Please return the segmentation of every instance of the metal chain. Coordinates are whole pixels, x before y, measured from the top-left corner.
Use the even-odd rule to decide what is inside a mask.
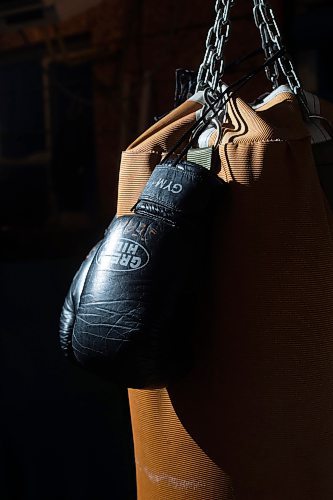
[[[266,0],[254,0],[254,6],[253,10],[255,22],[260,32],[262,40],[262,44],[266,59],[267,59],[273,54],[284,47],[281,35],[275,19],[274,13],[272,9],[268,4]],[[272,82],[274,89],[279,85],[279,67],[286,78],[293,93],[297,95],[301,92],[301,85],[290,59],[287,55],[283,55],[278,62],[274,64],[272,68],[267,68],[266,72],[269,80]]]
[[[224,48],[229,39],[231,25],[230,20],[230,12],[236,0],[216,0],[215,5],[216,18],[214,24],[209,30],[206,41],[206,49],[204,58],[198,72],[196,91],[207,89],[208,87],[213,94],[221,88],[219,88],[224,71],[225,64],[224,59]],[[266,61],[278,52],[283,50],[284,46],[280,32],[272,9],[266,0],[253,0],[254,4],[253,12],[256,25],[259,29],[262,41],[262,45],[265,55]],[[284,52],[278,60],[271,65],[266,67],[266,74],[274,89],[279,86],[280,71],[285,76],[291,90],[299,99],[305,117],[310,116],[305,95],[292,63],[289,56]]]
[[[254,0],[254,6],[253,11],[255,23],[259,30],[262,42],[262,47],[265,54],[265,58],[266,60],[272,56],[278,50],[275,40],[272,36],[272,32],[276,31],[277,27],[274,19],[275,26],[273,28],[270,18],[268,15],[268,7],[266,2],[262,0]],[[266,67],[265,69],[268,80],[272,83],[273,89],[277,88],[279,85],[279,75],[280,77],[278,61],[270,67]]]
[[[216,18],[214,24],[209,30],[206,41],[206,50],[204,58],[198,72],[196,91],[202,90],[209,86],[214,91],[218,89],[219,83],[224,71],[224,66],[225,64],[223,54],[225,45],[228,41],[230,33],[230,10],[236,0],[216,0],[215,5]]]

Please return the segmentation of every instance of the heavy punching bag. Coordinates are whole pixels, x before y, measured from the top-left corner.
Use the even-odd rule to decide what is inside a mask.
[[[312,146],[310,133],[303,120],[297,98],[284,86],[255,110],[239,98],[232,100],[228,108],[229,123],[219,148],[221,162],[220,177],[229,184],[229,204],[227,210],[219,212],[215,232],[214,272],[210,275],[210,288],[202,291],[202,297],[211,297],[200,323],[201,333],[205,340],[200,360],[187,376],[165,389],[150,391],[129,390],[136,461],[138,499],[248,500],[329,499],[333,490],[330,468],[333,458],[333,426],[332,401],[333,346],[331,335],[333,324],[333,292],[332,213],[320,183],[312,152],[314,146],[318,162],[320,152],[333,146],[328,142]],[[165,146],[165,135],[153,128],[124,153],[121,164],[118,214],[127,213],[158,159],[151,151]],[[198,103],[192,99],[165,118],[165,128],[171,137],[193,120]],[[324,156],[319,166],[328,169],[327,161]]]
[[[152,391],[129,390],[135,452],[138,493],[138,500],[235,500],[329,500],[333,494],[333,481],[330,469],[333,458],[333,360],[333,254],[332,250],[333,218],[323,188],[332,148],[324,120],[314,119],[306,122],[293,88],[282,86],[275,89],[254,109],[238,97],[230,102],[219,150],[220,160],[220,177],[229,184],[229,208],[219,211],[215,231],[214,271],[211,275],[210,287],[201,294],[212,299],[205,306],[200,326],[206,342],[200,361],[187,376],[165,389]],[[128,213],[154,167],[196,120],[202,96],[196,95],[171,113],[132,144],[123,154],[120,173],[118,214]],[[310,113],[333,121],[332,107],[308,94],[307,105],[316,104]]]

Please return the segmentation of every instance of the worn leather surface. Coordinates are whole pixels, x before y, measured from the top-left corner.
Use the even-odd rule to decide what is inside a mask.
[[[59,331],[60,335],[60,345],[65,356],[73,360],[74,360],[72,345],[72,340],[73,328],[82,292],[88,271],[94,257],[100,244],[95,245],[81,265],[74,277],[68,293],[65,299],[60,319]]]
[[[157,166],[134,207],[134,214],[116,218],[111,224],[101,245],[85,264],[74,280],[71,292],[66,300],[62,317],[62,344],[65,351],[72,350],[78,362],[89,369],[129,387],[144,388],[163,387],[182,373],[191,362],[191,322],[184,310],[194,308],[199,297],[195,287],[196,264],[200,256],[200,250],[207,241],[197,238],[197,228],[210,225],[209,213],[214,210],[214,200],[220,199],[224,183],[205,168],[184,161],[175,166],[170,162]],[[73,328],[72,341],[69,331]]]

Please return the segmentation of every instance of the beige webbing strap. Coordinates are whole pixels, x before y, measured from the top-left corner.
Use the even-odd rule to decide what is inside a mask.
[[[202,166],[210,171],[212,167],[213,155],[213,149],[212,147],[208,147],[206,148],[194,148],[189,150],[187,156],[187,160]]]

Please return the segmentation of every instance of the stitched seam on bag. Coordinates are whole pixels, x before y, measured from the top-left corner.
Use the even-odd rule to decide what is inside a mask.
[[[235,142],[233,141],[222,143],[220,143],[220,146],[237,145],[237,144],[248,145],[262,144],[277,143],[287,143],[303,141],[304,139],[308,139],[311,137],[309,136],[304,136],[304,137],[297,139],[272,139],[253,141],[254,140],[249,141],[243,140],[245,141],[239,141]]]
[[[127,155],[141,155],[152,154],[156,154],[161,155],[167,152],[168,151],[161,151],[149,150],[145,150],[137,151],[133,149],[134,150],[126,150],[122,152],[122,154]]]

